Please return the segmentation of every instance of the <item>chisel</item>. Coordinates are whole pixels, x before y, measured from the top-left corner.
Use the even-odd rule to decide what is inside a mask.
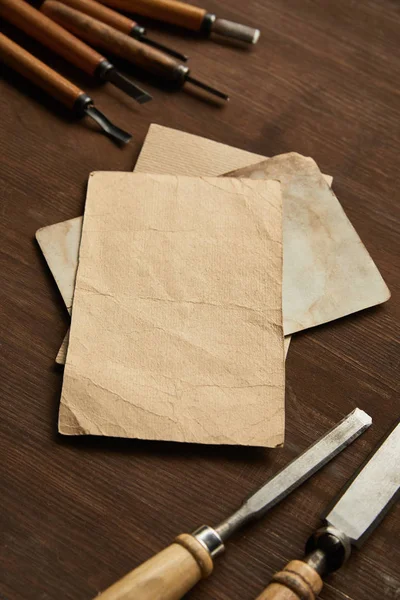
[[[114,125],[95,107],[92,99],[83,91],[25,50],[7,37],[0,33],[0,60],[41,88],[74,112],[79,117],[86,115],[96,121],[108,136],[121,143],[127,143],[131,139],[130,135]]]
[[[154,47],[182,61],[187,61],[187,56],[160,43],[147,37],[145,28],[126,16],[94,0],[61,0],[65,4],[97,19],[132,37],[141,41],[141,42]]]
[[[224,551],[224,543],[238,530],[246,524],[264,516],[266,512],[312,475],[348,445],[370,426],[371,418],[364,412],[356,408],[334,428],[294,460],[245,501],[238,510],[214,528],[204,525],[190,534],[181,534],[175,539],[174,543],[135,569],[98,596],[95,600],[179,600],[201,579],[210,575],[213,569],[213,559]]]
[[[131,12],[179,26],[190,30],[197,31],[207,36],[213,33],[226,37],[252,44],[256,44],[260,36],[260,30],[227,20],[218,18],[213,14],[204,9],[176,0],[101,0],[102,3],[127,12]]]
[[[323,587],[322,577],[340,568],[350,556],[352,544],[359,548],[383,518],[398,496],[400,488],[400,424],[398,424],[350,482],[345,487],[332,507],[328,509],[325,518],[326,525],[311,536],[306,545],[306,558],[302,561],[297,560],[289,562],[283,570],[275,574],[270,585],[258,596],[257,600],[314,600]]]
[[[112,27],[57,0],[45,0],[40,8],[43,13],[67,30],[92,45],[112,53],[126,60],[165,81],[181,86],[187,81],[224,100],[229,100],[227,95],[201,82],[190,75],[189,67],[177,61],[173,58],[132,38]]]
[[[23,0],[0,0],[0,16],[7,20],[44,45],[90,75],[112,83],[128,94],[139,103],[143,103],[153,99],[150,95],[119,73],[111,63],[104,57]]]

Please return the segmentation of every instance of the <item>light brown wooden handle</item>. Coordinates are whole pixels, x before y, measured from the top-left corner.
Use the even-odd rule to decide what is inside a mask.
[[[176,0],[101,0],[102,3],[115,8],[149,17],[192,30],[199,31],[202,26],[204,17],[208,11]]]
[[[53,20],[75,35],[94,45],[123,58],[153,74],[168,79],[174,79],[178,62],[173,58],[158,50],[144,44],[136,40],[108,25],[63,3],[56,0],[46,0],[42,5],[40,10]]]
[[[137,23],[131,19],[112,9],[94,0],[62,0],[64,4],[93,17],[111,26],[125,34],[129,35]]]
[[[72,83],[63,77],[25,50],[4,35],[0,33],[0,60],[41,88],[69,108],[73,109],[77,99],[85,93]]]
[[[182,534],[176,538],[174,543],[135,569],[98,596],[94,600],[179,600],[201,579],[211,574],[213,567],[213,562],[208,552],[197,539],[188,534]]]
[[[43,14],[31,6],[24,0],[0,0],[0,15],[31,36],[44,45],[62,56],[67,60],[91,75],[93,75],[99,65],[105,58]]]
[[[319,574],[310,566],[304,562],[295,560],[288,563],[284,569],[273,576],[272,581],[264,591],[258,596],[256,600],[315,600],[321,591],[323,586],[323,582]]]

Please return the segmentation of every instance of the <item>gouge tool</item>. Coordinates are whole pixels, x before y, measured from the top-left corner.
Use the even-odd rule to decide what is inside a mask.
[[[371,456],[356,475],[346,486],[333,505],[325,514],[326,525],[311,536],[306,545],[306,558],[302,561],[296,560],[289,562],[283,570],[275,574],[270,585],[258,596],[257,600],[315,600],[323,586],[322,577],[340,568],[349,558],[352,545],[360,547],[382,519],[399,495],[400,485],[400,424],[398,424]]]
[[[191,30],[196,31],[206,36],[215,34],[247,43],[252,44],[256,44],[260,36],[260,30],[251,27],[220,18],[204,9],[176,0],[101,0],[102,3],[127,12],[131,12]]]
[[[92,118],[103,130],[108,136],[120,143],[128,143],[132,136],[113,124],[95,107],[92,99],[83,91],[8,38],[0,33],[0,60],[44,90],[72,111],[79,117],[86,115]]]
[[[40,9],[45,15],[70,32],[90,44],[120,57],[165,81],[181,86],[187,81],[224,100],[229,100],[227,95],[194,78],[190,74],[189,67],[177,61],[173,58],[132,38],[112,27],[57,0],[45,0]]]
[[[224,543],[237,531],[248,523],[264,516],[266,512],[312,475],[348,445],[370,426],[371,418],[363,411],[356,409],[334,428],[277,474],[245,501],[239,509],[214,528],[204,525],[190,534],[181,534],[175,539],[174,543],[135,569],[98,596],[95,600],[179,600],[201,579],[210,575],[213,569],[213,559],[224,551]]]
[[[23,0],[0,0],[0,16],[7,20],[26,33],[88,74],[101,80],[109,81],[124,91],[139,103],[143,103],[153,99],[150,95],[118,72],[108,60],[90,47]]]
[[[146,29],[135,21],[120,13],[94,0],[63,0],[63,3],[97,19],[134,38],[148,45],[156,48],[182,61],[187,61],[188,57],[181,53],[147,37]]]

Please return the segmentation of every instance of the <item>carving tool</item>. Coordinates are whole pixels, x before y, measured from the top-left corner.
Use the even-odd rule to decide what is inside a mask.
[[[360,547],[383,518],[398,496],[400,488],[400,424],[398,424],[350,482],[346,486],[332,507],[328,511],[325,517],[326,525],[311,536],[306,545],[306,556],[304,561],[291,561],[284,569],[273,577],[272,582],[256,600],[314,600],[323,587],[322,577],[340,568],[349,558],[352,545]]]
[[[112,83],[128,94],[139,103],[143,103],[153,99],[150,95],[118,72],[112,64],[104,57],[40,12],[22,0],[0,0],[0,16],[7,20],[44,45],[90,75]]]
[[[83,91],[39,60],[7,37],[0,33],[0,60],[41,88],[74,112],[79,117],[86,115],[98,123],[105,133],[117,142],[126,143],[131,139],[131,135],[125,132],[113,124],[95,107],[92,99]]]
[[[102,3],[127,12],[131,12],[179,26],[193,31],[197,31],[207,36],[211,35],[212,33],[244,42],[252,44],[256,44],[260,36],[260,31],[256,29],[224,19],[217,18],[215,14],[210,13],[203,9],[175,0],[101,0]]]
[[[184,82],[189,82],[224,100],[229,100],[227,95],[201,82],[190,75],[189,67],[179,62],[154,48],[149,47],[108,25],[61,2],[54,0],[45,0],[40,9],[48,17],[76,36],[81,38],[91,45],[97,46],[122,58],[164,80],[183,87]]]
[[[181,534],[175,539],[174,543],[135,569],[98,596],[95,600],[179,600],[201,579],[210,575],[213,569],[213,559],[224,551],[224,544],[235,532],[248,523],[264,516],[270,509],[312,475],[348,445],[370,426],[371,418],[363,411],[356,409],[334,428],[294,460],[245,501],[238,510],[214,528],[203,525],[191,534]]]
[[[183,61],[187,61],[187,56],[160,43],[147,37],[145,28],[131,19],[100,3],[95,0],[63,0],[63,3],[84,13],[91,16],[140,41],[172,56]]]

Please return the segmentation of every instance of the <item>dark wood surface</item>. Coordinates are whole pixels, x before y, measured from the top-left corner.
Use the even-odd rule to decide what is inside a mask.
[[[329,1],[301,0],[209,0],[207,7],[227,18],[258,25],[263,33],[258,45],[249,51],[201,40],[163,26],[149,28],[153,36],[189,53],[194,74],[232,94],[230,104],[223,110],[203,102],[188,92],[164,92],[149,84],[155,102],[140,107],[109,84],[97,89],[88,79],[9,26],[4,31],[95,96],[98,106],[118,124],[134,133],[134,143],[120,150],[87,121],[75,122],[65,110],[21,78],[3,67],[0,85],[0,269],[1,351],[0,374],[0,599],[5,600],[89,600],[118,577],[165,546],[180,532],[190,531],[202,523],[215,524],[270,475],[305,448],[357,405],[373,416],[374,426],[350,448],[256,525],[232,541],[211,577],[189,595],[192,600],[254,599],[273,574],[291,558],[301,557],[306,537],[320,522],[320,513],[399,415],[399,206],[398,177],[400,126],[400,62],[399,55],[400,5],[398,0]],[[333,174],[335,191],[393,293],[389,303],[294,337],[287,361],[287,434],[285,448],[269,451],[92,438],[67,439],[57,435],[56,416],[63,374],[54,367],[54,357],[68,325],[68,316],[33,236],[38,228],[82,214],[86,179],[92,170],[131,170],[149,126],[153,121],[269,156],[293,150],[314,157],[324,172]],[[326,600],[400,599],[400,508],[396,505],[365,545],[340,572],[329,577],[321,597]]]

